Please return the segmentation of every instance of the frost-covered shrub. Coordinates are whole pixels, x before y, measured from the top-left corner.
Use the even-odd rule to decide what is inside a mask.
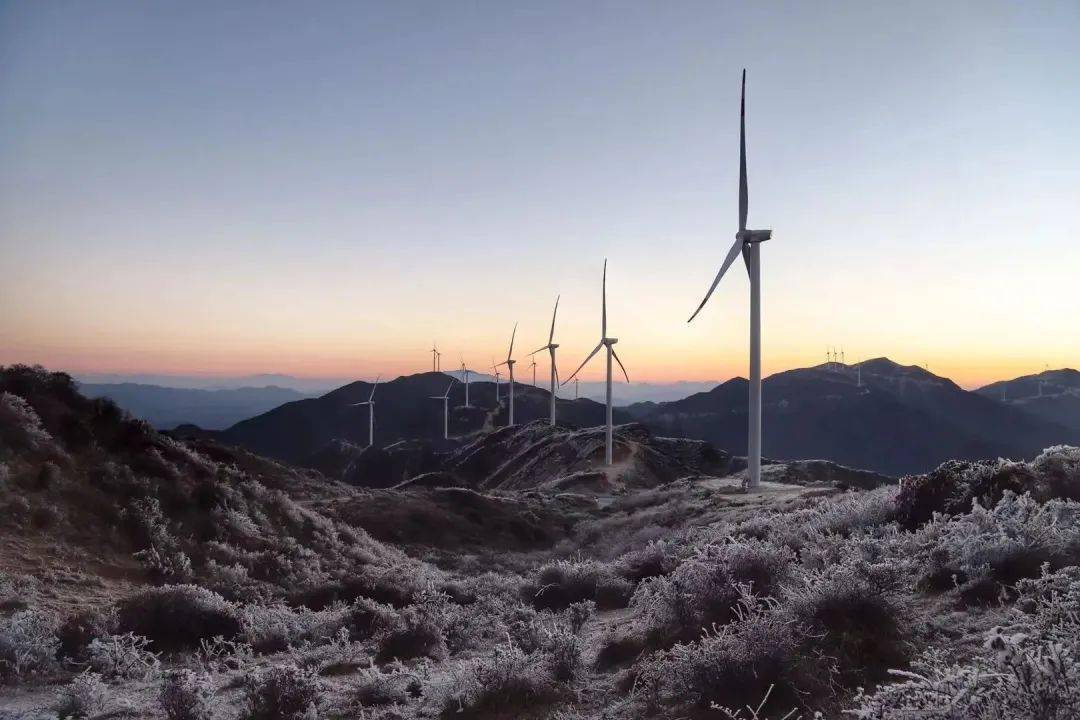
[[[607,609],[625,607],[632,592],[632,585],[617,573],[613,565],[593,560],[559,560],[545,564],[538,570],[535,580],[524,585],[522,590],[523,598],[532,603],[538,608],[560,610],[575,602],[592,599],[599,607]]]
[[[39,594],[41,589],[41,581],[29,575],[0,571],[0,611],[26,609]]]
[[[134,499],[123,512],[124,519],[131,525],[135,541],[143,548],[134,555],[141,563],[152,579],[159,582],[182,583],[190,581],[193,577],[192,564],[189,558],[182,550],[179,542],[171,533],[157,497]]]
[[[60,693],[59,700],[55,709],[59,718],[86,718],[99,714],[104,708],[109,698],[108,689],[100,675],[90,671],[84,671],[75,677]]]
[[[433,710],[444,718],[473,718],[500,711],[512,711],[518,708],[530,708],[550,697],[553,691],[552,680],[546,668],[536,662],[537,658],[509,644],[495,646],[487,655],[458,663],[432,678],[424,693]]]
[[[827,659],[834,667],[838,679],[846,687],[878,682],[886,677],[888,670],[906,664],[908,652],[903,630],[906,626],[900,602],[895,593],[900,577],[892,564],[871,565],[858,558],[851,558],[844,562],[828,566],[823,570],[806,573],[784,588],[782,611],[807,633],[806,640],[799,652]]]
[[[970,602],[993,602],[1005,590],[1021,579],[1038,576],[1043,563],[1047,562],[1056,567],[1075,562],[1080,555],[1080,504],[1056,499],[1041,505],[1029,495],[1018,496],[1007,492],[997,504],[989,509],[976,502],[969,513],[955,517],[938,516],[923,526],[909,539],[908,550],[911,556],[923,562],[928,571],[924,575],[924,584],[941,584],[939,576],[954,576],[964,598]]]
[[[714,705],[738,707],[757,702],[773,687],[772,697],[776,707],[790,708],[795,698],[803,694],[821,692],[828,679],[827,668],[811,666],[796,652],[803,633],[792,621],[745,591],[737,621],[708,630],[695,642],[676,645],[669,650],[653,654],[640,661],[634,690],[635,696],[653,707],[662,701],[678,705],[691,704],[706,709]]]
[[[400,663],[393,663],[383,669],[375,666],[360,669],[357,673],[354,681],[348,692],[349,702],[354,709],[358,709],[398,704],[406,704],[419,695],[422,687],[422,675],[426,673],[426,666],[422,665],[419,672],[410,671]]]
[[[318,706],[321,690],[321,684],[315,672],[299,668],[294,665],[284,665],[262,669],[247,677],[244,688],[244,709],[242,713],[243,720],[313,720],[318,717]]]
[[[650,644],[657,646],[670,645],[678,641],[689,642],[714,623],[723,625],[736,617],[743,586],[748,584],[756,595],[771,596],[789,575],[795,555],[786,548],[766,542],[729,541],[701,546],[693,557],[684,561],[671,575],[645,580],[634,594],[631,605],[637,612]]]
[[[573,603],[569,606],[565,612],[568,621],[572,632],[578,635],[595,613],[596,607],[595,602],[586,600]]]
[[[52,437],[45,429],[40,418],[33,408],[24,398],[9,392],[0,392],[0,450],[6,447],[14,451],[36,452],[55,449]]]
[[[242,629],[240,615],[237,609],[218,594],[204,588],[192,585],[177,585],[152,588],[140,592],[120,602],[116,612],[117,629],[120,633],[129,632],[149,638],[156,650],[171,650],[197,647],[201,640],[220,636],[227,639],[235,638]]]
[[[107,678],[130,679],[147,679],[158,672],[160,666],[159,657],[148,649],[150,641],[146,638],[129,632],[122,635],[112,635],[105,638],[92,640],[87,649],[87,661],[92,670]]]
[[[1042,720],[1063,720],[1080,716],[1080,569],[1073,566],[1051,574],[1045,566],[1041,577],[1018,582],[1019,608],[1006,617],[1010,624],[994,628],[985,635],[983,652],[964,664],[953,661],[940,649],[929,649],[912,663],[911,671],[893,671],[899,682],[881,686],[873,693],[859,691],[851,714],[864,720],[1000,720],[1006,718],[1038,718]]]
[[[1037,495],[1044,497],[1080,500],[1080,448],[1071,446],[1055,446],[1046,449],[1036,458],[1030,464],[1038,479]]]
[[[221,635],[208,640],[202,639],[195,654],[195,663],[206,672],[223,672],[229,670],[238,670],[249,666],[254,660],[254,651],[250,644],[242,641],[225,640]]]
[[[584,647],[584,640],[565,622],[552,622],[541,627],[540,650],[553,679],[562,682],[571,682],[578,679],[584,669],[582,654]]]
[[[346,628],[354,617],[352,610],[345,605],[338,605],[315,612],[304,607],[294,608],[281,604],[267,605],[246,605],[242,610],[243,637],[258,653],[268,653],[328,641],[341,629]]]
[[[1034,489],[1039,481],[1029,464],[1000,459],[993,461],[966,461],[950,460],[927,474],[903,478],[895,500],[897,519],[903,528],[911,530],[931,520],[934,514],[959,515],[967,512],[975,500],[986,506],[993,506],[1008,492],[1022,494]]]
[[[377,632],[377,659],[381,662],[397,659],[404,660],[421,657],[437,659],[445,657],[447,650],[444,638],[442,620],[433,606],[420,604],[407,607],[394,616],[389,624]]]
[[[110,609],[87,610],[68,616],[59,626],[56,633],[60,642],[59,653],[60,657],[83,662],[88,647],[93,640],[107,638],[112,634],[116,624],[114,611]]]
[[[636,584],[643,579],[665,575],[673,571],[677,565],[679,560],[675,544],[667,540],[653,540],[643,548],[629,552],[619,557],[616,562],[619,574],[631,582]]]
[[[214,720],[216,709],[213,684],[209,675],[205,673],[198,673],[185,669],[168,671],[163,677],[158,698],[158,704],[167,720]]]
[[[0,619],[0,674],[22,675],[28,673],[38,673],[52,670],[56,665],[56,657],[60,644],[56,634],[58,619],[53,613],[41,610],[31,609],[18,611],[6,618]]]

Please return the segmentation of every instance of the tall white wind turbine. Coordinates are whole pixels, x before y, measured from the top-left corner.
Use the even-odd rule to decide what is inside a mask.
[[[748,458],[749,472],[748,487],[755,488],[760,484],[761,458],[761,390],[761,308],[760,285],[760,244],[771,238],[771,230],[748,230],[746,226],[748,210],[748,192],[745,131],[745,87],[746,73],[744,68],[742,78],[742,91],[740,111],[739,226],[734,242],[703,300],[688,321],[692,321],[706,304],[722,277],[740,254],[744,260],[750,280],[750,358]]]
[[[507,359],[498,366],[507,365],[509,370],[509,425],[514,425],[514,365],[516,362],[512,357],[513,346],[516,333],[517,322],[515,323],[509,347]]]
[[[550,425],[555,426],[557,387],[559,382],[556,361],[556,349],[560,346],[553,341],[554,330],[557,311],[559,300],[561,296],[557,296],[557,298],[554,309],[548,344],[531,353],[534,355],[544,350],[548,350],[550,355]],[[535,359],[534,361],[534,385],[535,383]]]
[[[607,262],[605,258],[602,285],[602,329],[600,341],[596,347],[582,363],[563,384],[575,378],[578,373],[604,346],[607,350],[606,377],[606,404],[605,463],[610,466],[613,462],[613,415],[612,392],[612,358],[617,362],[628,384],[629,380],[626,370],[612,347],[618,342],[617,338],[607,337],[606,297],[606,266]]]
[[[373,447],[374,415],[374,407],[375,403],[373,398],[381,375],[378,375],[372,387],[370,392],[368,401],[352,404],[352,406],[360,406],[367,405],[369,408],[369,438],[368,447]]]
[[[452,379],[443,396],[430,396],[430,399],[442,400],[443,404],[444,426],[444,439],[448,439],[448,421],[449,399],[449,394],[455,381],[456,380]]]

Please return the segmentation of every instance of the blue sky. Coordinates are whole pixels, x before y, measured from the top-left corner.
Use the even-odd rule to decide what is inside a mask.
[[[799,3],[639,2],[148,3],[100,1],[0,3],[0,263],[8,279],[0,289],[0,362],[35,361],[70,370],[365,376],[422,369],[432,339],[477,367],[502,350],[515,320],[524,345],[543,345],[551,304],[560,291],[564,363],[573,365],[596,343],[600,263],[609,256],[612,328],[635,378],[654,380],[719,378],[745,373],[747,290],[743,274],[732,273],[694,326],[685,325],[732,239],[736,215],[738,77],[749,70],[750,224],[775,228],[764,254],[766,371],[822,361],[826,345],[844,345],[849,359],[885,355],[934,368],[967,384],[1080,362],[1077,332],[1080,220],[1080,6],[1076,3]]]

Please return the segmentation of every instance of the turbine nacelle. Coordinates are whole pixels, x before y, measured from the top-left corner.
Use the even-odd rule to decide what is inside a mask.
[[[771,229],[765,230],[741,230],[736,233],[735,238],[745,243],[758,243],[771,239]]]

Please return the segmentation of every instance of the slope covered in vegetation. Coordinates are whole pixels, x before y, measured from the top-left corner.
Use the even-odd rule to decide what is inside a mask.
[[[596,718],[667,717],[768,718],[796,717],[927,718],[1073,718],[1080,709],[1080,569],[1080,450],[1052,447],[1033,460],[947,463],[932,473],[869,491],[846,490],[829,483],[799,483],[799,464],[776,470],[785,480],[748,494],[726,478],[688,478],[620,496],[604,506],[593,498],[536,492],[488,494],[466,489],[362,490],[205,441],[178,442],[122,415],[108,402],[83,399],[65,376],[17,366],[0,373],[0,718],[119,716],[177,720],[303,718],[519,717]]]

